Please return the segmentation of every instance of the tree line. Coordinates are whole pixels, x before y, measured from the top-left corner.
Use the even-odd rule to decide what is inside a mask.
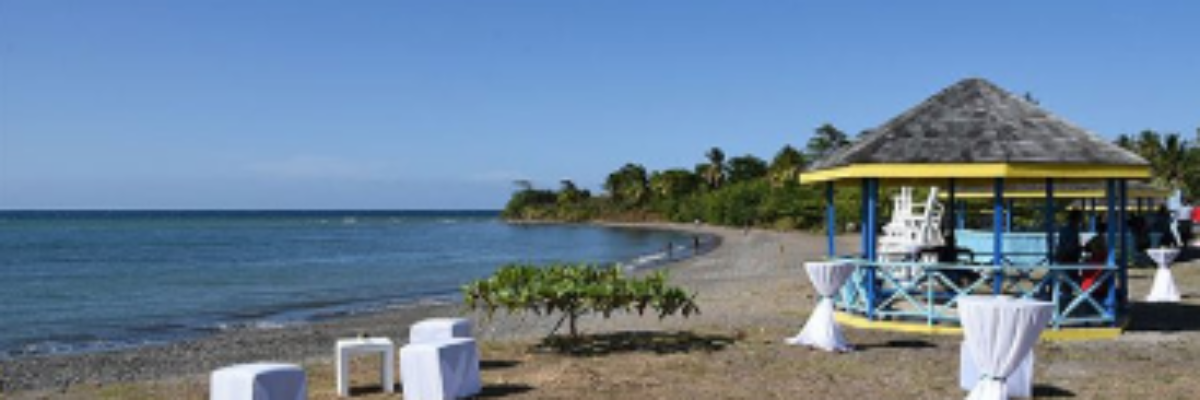
[[[536,188],[530,181],[517,181],[517,188],[502,213],[504,218],[514,221],[552,221],[581,222],[597,220],[695,222],[742,227],[763,227],[784,230],[821,230],[825,224],[823,185],[799,185],[799,176],[813,161],[852,143],[852,139],[833,125],[825,124],[815,129],[803,152],[787,144],[776,152],[769,162],[752,154],[729,157],[718,147],[712,147],[692,169],[675,167],[652,172],[639,163],[627,163],[608,175],[603,184],[604,194],[597,195],[579,187],[571,180],[563,180],[557,189]],[[1165,188],[1180,188],[1193,199],[1200,198],[1200,128],[1194,140],[1188,140],[1178,133],[1161,134],[1150,129],[1137,135],[1120,135],[1114,143],[1140,155],[1151,163],[1153,183]],[[859,194],[857,190],[839,190],[836,195],[837,227],[859,221]]]

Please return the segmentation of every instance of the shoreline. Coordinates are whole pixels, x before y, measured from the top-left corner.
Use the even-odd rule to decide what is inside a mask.
[[[482,357],[483,397],[528,398],[654,398],[686,400],[700,398],[963,398],[957,375],[962,337],[844,327],[846,338],[857,347],[853,353],[833,354],[785,344],[804,324],[818,298],[807,278],[802,263],[824,257],[825,237],[805,232],[782,232],[702,226],[688,231],[720,235],[723,244],[708,254],[665,266],[672,283],[694,293],[702,313],[684,319],[617,313],[608,318],[585,316],[578,322],[589,352],[572,354],[546,350],[544,340],[558,318],[499,314],[492,321],[470,312]],[[421,318],[461,314],[456,305],[416,308],[285,329],[237,333],[168,350],[116,353],[60,365],[46,363],[26,365],[50,375],[42,389],[13,392],[15,386],[2,392],[5,399],[46,398],[167,398],[202,399],[208,396],[208,372],[231,363],[274,360],[301,364],[306,373],[310,399],[337,399],[332,349],[336,339],[366,332],[404,344],[409,324]],[[1124,333],[1115,340],[1072,342],[1040,342],[1036,347],[1036,397],[1116,398],[1191,398],[1200,381],[1192,372],[1200,355],[1200,325],[1195,316],[1200,307],[1200,260],[1190,260],[1172,267],[1185,299],[1179,304],[1141,302],[1153,282],[1154,269],[1131,269],[1129,278],[1134,317]],[[351,370],[356,399],[395,399],[402,395],[382,392],[372,358],[362,358]],[[840,248],[854,248],[860,237],[845,234],[837,239]],[[10,379],[17,371],[0,362],[0,379]]]
[[[279,326],[258,326],[250,324],[188,338],[108,349],[20,356],[0,360],[0,393],[62,389],[81,384],[105,385],[109,384],[172,379],[205,373],[229,364],[265,360],[304,363],[330,358],[330,349],[338,338],[352,337],[364,332],[374,336],[391,337],[399,345],[406,342],[408,326],[425,318],[463,315],[460,298],[444,301],[422,298],[394,304],[375,305],[374,310],[355,312]],[[621,224],[596,223],[592,226],[667,231],[712,237],[698,253],[643,265],[634,265],[629,273],[666,269],[703,257],[721,246],[721,236],[694,226],[656,223]],[[508,326],[502,331],[492,330],[497,337],[527,337],[534,333],[532,326]],[[638,258],[661,254],[656,252]]]

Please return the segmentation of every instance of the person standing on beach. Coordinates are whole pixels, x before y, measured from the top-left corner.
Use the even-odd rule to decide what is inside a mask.
[[[1175,228],[1177,232],[1180,248],[1186,249],[1189,245],[1192,239],[1192,216],[1194,207],[1192,204],[1192,199],[1187,199],[1181,202],[1180,206],[1175,213]]]

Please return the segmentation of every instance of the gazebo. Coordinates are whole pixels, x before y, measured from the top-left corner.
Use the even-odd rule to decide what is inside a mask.
[[[1050,325],[1055,328],[1117,327],[1123,322],[1128,298],[1126,273],[1128,253],[1115,250],[1124,247],[1129,181],[1149,178],[1148,161],[1087,131],[1065,121],[987,81],[973,78],[960,81],[819,161],[800,177],[801,183],[825,185],[829,256],[860,266],[838,296],[839,318],[852,325],[954,332],[959,321],[956,307],[961,296],[972,294],[1004,294],[1048,300],[1059,304]],[[990,251],[977,258],[987,262],[959,259],[953,262],[921,262],[916,256],[906,261],[882,261],[877,252],[880,184],[943,186],[952,205],[957,202],[958,188],[990,187],[992,216]],[[1095,185],[1103,189],[1108,225],[1105,233],[1109,248],[1105,263],[1058,265],[1051,256],[1033,260],[1013,256],[1005,247],[1007,190],[1038,187],[1042,193],[1044,255],[1053,254],[1057,228],[1056,185]],[[862,233],[860,253],[838,253],[834,239],[835,212],[834,197],[835,189],[859,186],[862,203]],[[1093,278],[1085,284],[1077,276],[1089,273]],[[954,206],[949,208],[950,221],[957,220]]]

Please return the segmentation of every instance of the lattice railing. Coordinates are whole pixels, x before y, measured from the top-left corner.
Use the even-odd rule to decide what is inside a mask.
[[[889,319],[923,321],[929,325],[958,322],[957,301],[962,296],[972,294],[995,294],[998,280],[1001,294],[1046,300],[1057,304],[1051,326],[1114,325],[1117,320],[1117,267],[1096,265],[1011,266],[939,264],[904,262],[867,262],[863,260],[846,260],[859,266],[837,297],[837,306],[842,310],[876,319]],[[1079,275],[1084,271],[1097,276],[1092,285],[1084,288]]]

